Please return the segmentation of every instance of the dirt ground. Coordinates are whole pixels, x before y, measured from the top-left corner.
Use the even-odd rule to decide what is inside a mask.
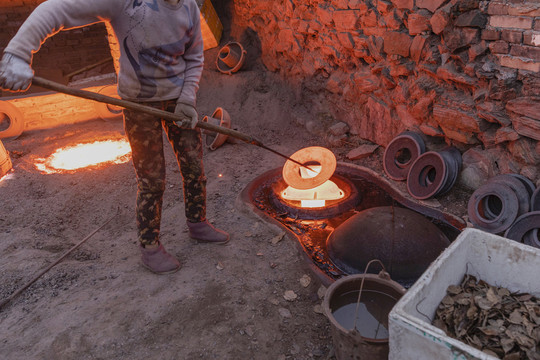
[[[328,319],[319,312],[323,288],[299,253],[293,239],[286,237],[275,245],[271,242],[281,230],[264,222],[238,204],[237,197],[249,182],[267,170],[283,166],[285,160],[270,152],[242,142],[227,143],[215,151],[205,150],[205,167],[208,179],[208,217],[214,224],[230,233],[232,241],[226,246],[198,245],[189,240],[185,225],[181,177],[171,150],[166,145],[167,187],[164,200],[161,239],[167,249],[180,259],[184,267],[176,274],[160,276],[150,273],[139,264],[134,212],[136,184],[131,162],[67,174],[43,175],[34,166],[35,158],[48,156],[58,147],[96,139],[124,137],[122,121],[95,121],[28,133],[4,143],[14,164],[13,176],[0,183],[0,300],[6,298],[97,228],[112,217],[112,221],[0,311],[0,358],[6,359],[333,359],[333,348]],[[260,64],[252,63],[234,76],[219,74],[213,63],[216,52],[207,51],[207,63],[200,86],[198,109],[201,116],[211,115],[216,107],[223,107],[230,113],[234,128],[253,136],[266,145],[287,155],[307,146],[327,146],[323,138],[308,133],[301,124],[314,115],[297,103],[294,94],[273,74],[265,72]],[[359,141],[332,148],[340,161]],[[366,163],[380,171],[381,148]],[[292,290],[298,297],[291,301],[285,300],[284,293]],[[299,281],[306,275],[310,277],[310,284]]]

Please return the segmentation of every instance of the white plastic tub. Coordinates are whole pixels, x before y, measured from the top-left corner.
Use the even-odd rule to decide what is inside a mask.
[[[445,295],[448,285],[459,285],[466,273],[474,276],[494,286],[504,287],[513,292],[529,293],[536,296],[540,296],[540,249],[524,245],[511,240],[475,229],[466,229],[458,237],[429,267],[393,308],[389,315],[389,359],[409,360],[434,359],[498,359],[448,336],[440,329],[431,324],[438,306]]]

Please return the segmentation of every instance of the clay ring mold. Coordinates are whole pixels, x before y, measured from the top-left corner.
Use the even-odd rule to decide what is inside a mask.
[[[205,116],[202,121],[206,122],[226,128],[230,130],[231,124],[231,119],[229,113],[219,106],[213,113],[210,117]],[[211,150],[215,150],[223,144],[229,136],[221,133],[217,133],[210,131],[204,130],[203,133],[205,137],[206,146]]]
[[[385,150],[383,158],[383,163],[384,169],[388,177],[394,180],[406,180],[410,166],[421,154],[425,152],[425,144],[422,138],[418,134],[408,131],[400,134],[392,140]]]
[[[288,159],[284,166],[282,173],[284,181],[291,187],[302,190],[315,188],[328,180],[334,174],[337,164],[335,155],[328,149],[322,147],[315,146],[302,149],[291,155],[292,159],[313,169],[314,171],[307,174],[308,170],[302,167],[298,164]]]
[[[245,51],[240,43],[236,42],[230,42],[219,50],[216,60],[216,65],[219,71],[225,74],[231,75],[239,70],[244,64],[247,52]]]
[[[489,182],[478,188],[471,196],[468,203],[468,214],[470,222],[477,228],[495,234],[501,233],[509,228],[513,223],[517,217],[519,206],[519,201],[516,194],[510,187],[503,183],[493,182]]]
[[[23,115],[21,111],[14,105],[6,101],[0,101],[0,139],[11,138],[16,138],[21,135],[25,127],[25,123]],[[7,127],[1,126],[7,122]]]

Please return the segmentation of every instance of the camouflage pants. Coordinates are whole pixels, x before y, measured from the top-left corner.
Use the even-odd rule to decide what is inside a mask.
[[[185,214],[188,221],[195,222],[204,221],[206,216],[206,180],[202,161],[203,153],[200,129],[181,129],[169,121],[165,121],[157,117],[136,111],[124,109],[124,125],[126,134],[131,146],[133,163],[136,172],[138,189],[136,204],[136,217],[139,241],[144,245],[155,244],[159,239],[163,196],[165,188],[165,165],[162,129],[163,128],[176,156],[183,180]],[[173,112],[176,105],[175,101],[164,101],[160,102],[143,103],[146,105]]]

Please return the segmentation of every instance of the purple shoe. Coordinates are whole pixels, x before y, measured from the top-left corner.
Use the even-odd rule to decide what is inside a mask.
[[[161,243],[157,243],[160,245],[156,248],[145,248],[139,245],[141,253],[141,258],[143,266],[154,273],[159,274],[169,274],[173,273],[177,271],[181,268],[181,265],[177,259],[166,251]]]
[[[200,242],[219,244],[226,244],[229,240],[229,234],[212,226],[209,222],[205,220],[206,221],[196,223],[186,222],[189,230],[190,237]]]

